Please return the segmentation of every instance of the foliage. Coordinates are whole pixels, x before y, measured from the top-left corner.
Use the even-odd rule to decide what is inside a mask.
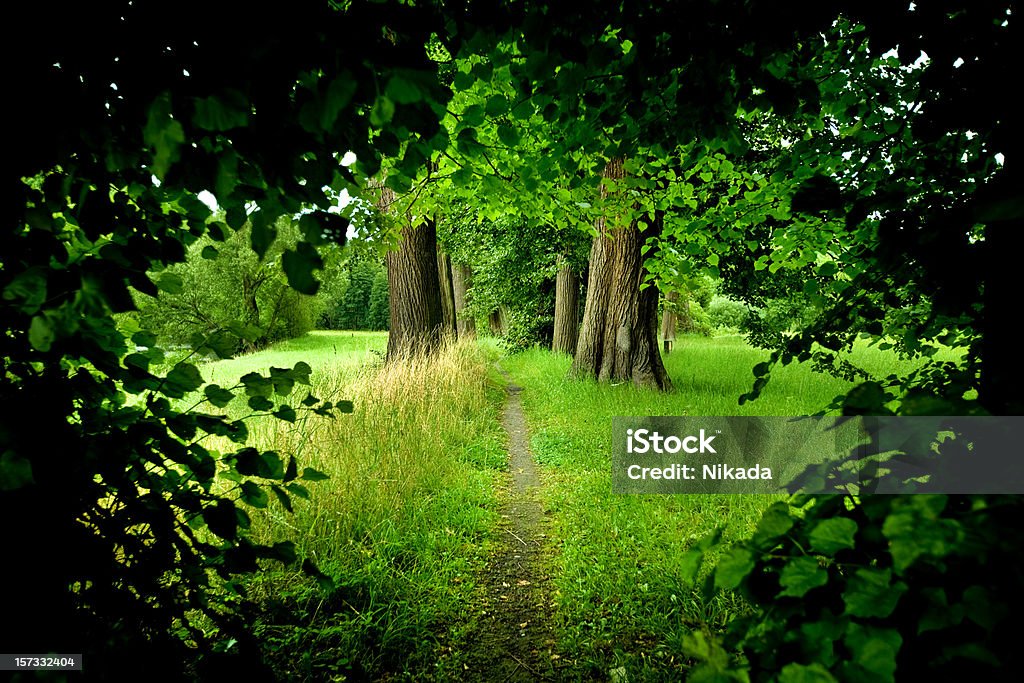
[[[751,311],[748,307],[739,302],[722,295],[714,295],[707,307],[707,313],[710,324],[718,330],[729,331],[739,330],[744,324]]]
[[[1017,499],[943,495],[840,497],[819,498],[800,512],[780,501],[765,512],[751,538],[728,548],[708,580],[708,589],[736,590],[760,610],[731,622],[724,644],[741,650],[754,680],[890,681],[909,672],[947,681],[978,675],[988,680],[1011,680],[1020,658],[1019,649],[1008,635],[1019,604],[1021,545],[997,531],[1021,511]],[[707,651],[690,653],[705,661],[693,672],[726,674],[737,670],[729,660],[714,660]]]
[[[468,309],[473,316],[486,318],[493,310],[504,309],[508,328],[504,338],[505,347],[512,351],[522,350],[536,343],[549,344],[553,333],[554,313],[555,278],[560,257],[578,266],[583,262],[588,240],[582,233],[541,225],[534,225],[520,217],[508,215],[499,220],[478,221],[464,210],[461,214],[455,211],[440,223],[439,240],[454,262],[468,264],[473,272],[472,286],[468,293]]]
[[[1016,3],[816,3],[785,13],[769,2],[623,3],[508,3],[496,5],[352,1],[297,4],[286,13],[248,3],[179,3],[173,12],[146,5],[30,5],[8,48],[19,105],[5,183],[0,273],[3,298],[0,519],[26,521],[18,536],[66,540],[72,550],[44,546],[9,569],[26,642],[87,631],[96,652],[135,651],[214,598],[207,570],[252,569],[260,553],[291,559],[287,549],[259,550],[233,531],[241,522],[232,499],[213,487],[209,459],[236,473],[243,500],[258,506],[267,494],[250,477],[284,482],[289,466],[238,444],[228,455],[202,451],[204,434],[242,437],[237,421],[174,404],[202,385],[196,367],[184,361],[165,369],[150,332],[116,326],[111,316],[134,308],[130,291],[180,293],[183,279],[168,269],[205,235],[220,243],[249,222],[249,242],[258,259],[272,253],[281,216],[298,215],[301,239],[280,253],[287,282],[305,296],[318,293],[323,249],[344,239],[348,220],[328,210],[339,192],[377,174],[384,156],[387,182],[410,217],[446,215],[461,204],[501,228],[506,253],[531,253],[527,230],[575,228],[589,234],[596,216],[616,212],[624,221],[662,226],[646,267],[654,280],[697,272],[718,278],[731,268],[760,274],[737,286],[750,304],[774,282],[817,314],[797,332],[766,324],[764,342],[774,347],[743,401],[765,392],[772,367],[806,361],[865,381],[836,405],[863,413],[1013,414],[1021,411],[1024,376],[1015,338],[1016,257],[1024,248],[1020,175],[1021,135],[1004,83],[1020,62]],[[839,675],[890,672],[877,658],[897,650],[902,606],[931,599],[916,589],[936,585],[914,573],[890,615],[847,618],[843,646],[860,659]],[[923,365],[875,381],[841,360],[861,335]],[[256,411],[294,419],[294,410],[270,399],[306,377],[301,367],[242,385]],[[877,553],[862,570],[887,570],[882,539],[890,514],[857,504],[853,542]],[[998,501],[981,501],[978,516],[992,523],[976,556],[1003,552],[993,539],[1013,532]],[[232,338],[253,338],[251,329],[217,322],[225,329],[191,339],[196,350],[227,354]],[[871,586],[872,571],[829,579],[818,594],[824,604],[839,605],[852,585]],[[740,548],[729,554],[721,586],[741,584],[759,559]],[[816,661],[790,662],[780,677],[823,678],[833,664],[824,650]],[[963,587],[977,569],[952,550],[943,555],[946,582]],[[625,158],[628,176],[601,200],[601,168],[610,157]],[[179,513],[199,521],[223,541],[207,542],[179,522]],[[226,214],[219,222],[196,196],[211,190]],[[693,637],[690,649],[720,663],[713,641]],[[246,40],[223,40],[239,15],[247,18]],[[533,271],[508,278],[536,299]],[[954,362],[934,360],[944,345],[962,352]],[[219,386],[202,395],[214,405],[229,398]],[[965,525],[951,506],[934,515]],[[357,155],[357,168],[338,163],[347,150]],[[495,285],[489,305],[511,293]]]
[[[333,286],[336,293],[326,305],[321,317],[324,329],[370,330],[380,330],[388,328],[388,288],[386,267],[375,258],[366,254],[358,254],[346,260],[344,264],[333,276],[335,280]]]
[[[281,219],[276,227],[280,237],[260,260],[250,248],[250,225],[244,226],[219,244],[207,237],[199,239],[188,248],[185,261],[165,269],[160,278],[177,278],[173,292],[163,291],[156,297],[136,294],[137,316],[142,327],[157,334],[160,345],[188,345],[196,335],[222,334],[231,352],[252,351],[281,339],[298,337],[309,331],[318,315],[319,300],[302,294],[289,287],[284,273],[279,266],[283,251],[295,246],[299,237],[298,231],[288,219]],[[235,321],[250,329],[251,341],[232,335],[227,328]]]
[[[386,268],[381,268],[375,273],[368,301],[367,328],[373,330],[387,330],[390,324],[389,315],[389,292]]]
[[[383,31],[380,4],[350,3],[344,14],[324,3],[300,3],[284,14],[241,3],[182,3],[173,10],[135,3],[27,7],[22,31],[6,46],[20,62],[10,84],[22,99],[4,181],[0,289],[3,293],[0,514],[6,536],[32,543],[4,568],[5,585],[15,588],[6,608],[18,625],[4,640],[15,650],[83,652],[96,677],[130,669],[159,671],[173,679],[197,647],[209,667],[238,650],[253,651],[235,578],[274,558],[290,565],[298,560],[292,544],[262,545],[248,539],[249,509],[306,494],[300,480],[321,478],[285,454],[246,447],[246,419],[226,417],[217,410],[235,395],[245,395],[250,412],[291,422],[307,411],[330,412],[334,405],[293,389],[310,381],[308,365],[244,376],[237,385],[204,387],[199,369],[187,360],[167,366],[152,333],[112,319],[134,307],[130,292],[180,294],[185,283],[167,266],[184,261],[189,248],[206,235],[220,244],[249,222],[249,242],[257,259],[268,256],[278,235],[277,219],[309,209],[297,222],[302,238],[282,251],[280,263],[289,284],[304,296],[317,293],[315,271],[324,264],[316,249],[344,239],[346,221],[331,212],[327,186],[339,190],[354,178],[336,159],[350,149],[371,173],[379,153],[414,135],[429,139],[439,128],[431,106],[446,99],[424,55],[406,49],[406,40],[420,46],[444,24],[407,5],[387,12]],[[237,338],[255,341],[253,331],[243,323],[191,338],[195,351],[227,356]],[[247,39],[224,41],[223,30],[240,16],[247,17]],[[226,215],[219,222],[195,195],[210,190]],[[206,446],[211,435],[228,439],[223,452]]]

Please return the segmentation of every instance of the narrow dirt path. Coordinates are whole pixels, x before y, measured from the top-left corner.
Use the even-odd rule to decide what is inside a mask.
[[[508,396],[503,417],[503,425],[509,436],[509,476],[507,485],[499,494],[501,520],[496,543],[486,568],[478,579],[477,613],[479,632],[466,659],[465,681],[516,682],[554,681],[557,656],[553,659],[555,638],[551,615],[553,590],[549,573],[547,521],[538,496],[540,483],[535,462],[529,449],[525,418],[519,395],[522,389],[510,382],[507,387]],[[509,376],[499,365],[498,370],[510,381]]]

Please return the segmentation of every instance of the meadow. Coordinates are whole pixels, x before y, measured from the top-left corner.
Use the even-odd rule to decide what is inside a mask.
[[[484,572],[497,521],[496,502],[506,467],[505,436],[499,420],[506,393],[497,364],[521,387],[533,454],[540,467],[549,546],[545,555],[555,588],[550,607],[558,638],[552,648],[562,680],[604,679],[623,671],[630,680],[676,680],[688,667],[682,639],[694,630],[718,631],[747,607],[729,593],[707,602],[685,577],[683,551],[720,526],[729,540],[751,533],[763,509],[778,496],[623,496],[610,493],[611,417],[618,415],[805,415],[822,410],[850,384],[798,364],[778,369],[759,400],[739,406],[736,399],[753,381],[751,367],[768,356],[735,336],[683,338],[665,361],[676,387],[672,393],[564,379],[572,359],[537,348],[506,357],[493,339],[455,345],[435,359],[383,365],[386,333],[315,332],[258,353],[204,366],[205,379],[228,386],[244,373],[306,362],[313,368],[311,391],[320,398],[353,400],[354,412],[332,418],[304,414],[293,424],[261,417],[249,424],[255,441],[330,475],[328,480],[309,484],[310,500],[297,500],[290,514],[277,501],[253,514],[255,538],[263,542],[290,540],[336,582],[327,592],[295,568],[269,567],[248,586],[262,608],[254,617],[255,630],[279,676],[301,680],[341,679],[458,680],[476,628],[473,593]],[[898,363],[875,349],[857,347],[851,359],[882,375],[896,370]]]

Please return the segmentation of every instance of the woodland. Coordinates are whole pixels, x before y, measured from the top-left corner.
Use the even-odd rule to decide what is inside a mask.
[[[34,3],[20,9],[3,45],[9,94],[0,233],[0,521],[4,543],[0,653],[80,653],[85,680],[159,680],[779,681],[1018,680],[1021,660],[1014,623],[1024,581],[1018,495],[619,496],[608,484],[611,417],[626,415],[1017,416],[1024,410],[1017,271],[1024,248],[1023,147],[1013,75],[1024,72],[1016,1],[774,3],[758,0],[564,3],[460,0],[299,0],[286,4],[184,2]],[[15,673],[19,680],[63,680],[64,672]]]

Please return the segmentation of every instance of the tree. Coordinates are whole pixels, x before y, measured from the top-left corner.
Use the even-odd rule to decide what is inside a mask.
[[[573,267],[565,258],[559,258],[556,284],[554,330],[552,345],[552,351],[571,354],[575,353],[579,335],[579,309],[580,279]]]
[[[185,262],[168,268],[162,276],[175,291],[160,293],[159,297],[137,294],[138,318],[142,327],[158,334],[161,344],[188,345],[195,336],[212,335],[227,329],[235,321],[252,329],[250,340],[234,336],[225,340],[233,351],[251,351],[281,339],[301,336],[311,329],[318,314],[318,302],[314,297],[300,294],[289,287],[279,262],[282,252],[298,243],[298,230],[287,219],[279,222],[277,228],[282,235],[263,258],[258,260],[249,245],[250,229],[246,226],[230,235],[222,244],[205,237],[189,247]]]
[[[386,269],[381,268],[376,271],[369,299],[369,309],[367,319],[367,328],[373,330],[389,330],[389,316],[390,305],[389,301],[388,282]]]
[[[676,337],[677,325],[677,314],[676,307],[679,300],[679,295],[678,290],[672,290],[665,295],[664,299],[661,332],[664,348],[666,354],[670,353]]]
[[[454,297],[454,308],[458,338],[475,337],[475,321],[467,306],[469,292],[472,286],[472,270],[468,265],[461,263],[455,263],[452,268]]]
[[[387,362],[397,362],[419,354],[430,354],[441,346],[443,324],[439,275],[437,263],[437,244],[435,224],[432,219],[425,219],[418,225],[411,225],[411,218],[406,217],[400,233],[399,249],[388,252],[386,257],[389,297],[389,330]],[[381,191],[378,208],[387,215],[395,201],[394,191],[385,186]]]
[[[455,300],[453,281],[453,271],[451,258],[442,248],[439,241],[438,248],[438,259],[439,281],[441,296],[443,328],[444,334],[453,335],[457,334]]]
[[[600,219],[591,252],[586,306],[572,371],[576,377],[592,377],[605,381],[630,381],[639,386],[653,386],[667,391],[672,385],[659,353],[657,331],[658,290],[654,287],[640,288],[645,279],[642,250],[647,238],[656,234],[656,223],[641,229],[632,220],[623,226],[613,214]],[[607,180],[620,181],[626,177],[622,159],[614,159],[606,165],[603,175]]]

